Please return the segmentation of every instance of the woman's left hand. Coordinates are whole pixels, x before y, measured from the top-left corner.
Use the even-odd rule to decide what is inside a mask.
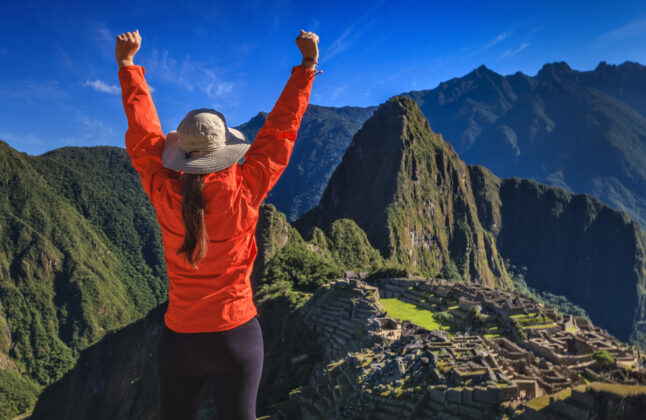
[[[133,65],[133,59],[135,55],[140,48],[141,44],[141,37],[137,29],[136,31],[123,33],[117,36],[115,51],[116,60],[120,68],[127,65]]]

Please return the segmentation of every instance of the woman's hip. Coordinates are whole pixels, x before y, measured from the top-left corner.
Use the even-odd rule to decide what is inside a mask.
[[[166,374],[196,376],[206,373],[221,374],[231,374],[241,370],[254,369],[262,366],[264,354],[264,345],[262,331],[256,315],[248,321],[234,328],[223,331],[200,333],[180,333],[172,331],[162,321],[162,330],[157,347],[157,366],[160,374]]]

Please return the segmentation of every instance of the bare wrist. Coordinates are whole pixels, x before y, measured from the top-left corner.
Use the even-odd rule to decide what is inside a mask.
[[[118,67],[121,68],[125,66],[135,65],[134,64],[132,59],[121,59],[123,60],[118,60]]]
[[[302,60],[301,66],[302,66],[309,69],[314,69],[316,65],[317,64],[313,61],[304,57]]]

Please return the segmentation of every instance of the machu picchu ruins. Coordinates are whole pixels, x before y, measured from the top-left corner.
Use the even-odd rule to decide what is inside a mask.
[[[478,284],[423,278],[367,278],[366,273],[346,272],[344,277],[319,289],[301,310],[307,326],[318,333],[318,342],[325,350],[327,364],[318,366],[308,384],[293,391],[288,404],[282,404],[276,413],[297,418],[380,419],[453,418],[466,419],[495,418],[586,418],[589,413],[598,411],[597,397],[612,401],[616,394],[595,391],[598,384],[628,388],[642,396],[646,390],[646,364],[640,351],[620,341],[584,317],[560,313],[553,308],[513,291],[489,288]],[[402,318],[397,305],[410,305],[420,318],[414,320]],[[593,355],[601,350],[614,361],[608,366],[600,364]],[[644,403],[641,398],[628,408]]]

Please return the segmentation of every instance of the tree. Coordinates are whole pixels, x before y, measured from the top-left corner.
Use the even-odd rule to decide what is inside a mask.
[[[604,373],[607,369],[615,364],[615,360],[610,353],[606,350],[598,350],[590,353],[590,357],[597,363],[602,373],[602,380]]]

